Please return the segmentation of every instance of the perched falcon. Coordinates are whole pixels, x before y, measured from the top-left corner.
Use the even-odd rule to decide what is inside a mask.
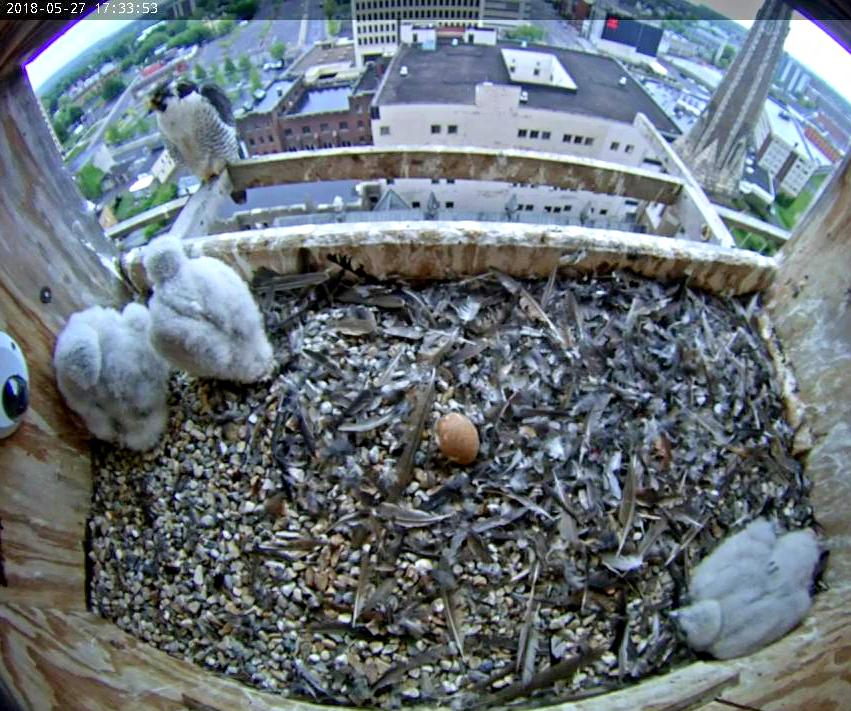
[[[206,84],[200,87],[188,80],[180,80],[174,86],[163,84],[157,87],[150,98],[150,107],[157,112],[157,122],[167,148],[175,159],[181,161],[204,183],[221,174],[227,163],[240,158],[235,122],[229,99],[216,84]]]

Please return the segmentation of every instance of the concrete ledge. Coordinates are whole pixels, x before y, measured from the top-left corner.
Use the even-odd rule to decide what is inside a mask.
[[[478,274],[494,269],[519,277],[546,277],[555,266],[571,267],[583,272],[607,272],[624,268],[663,281],[687,278],[695,286],[715,293],[737,295],[763,290],[771,283],[776,269],[776,260],[750,251],[648,235],[576,226],[559,227],[525,224],[462,222],[375,222],[300,226],[235,232],[186,240],[187,252],[193,256],[206,255],[217,257],[235,267],[248,280],[256,269],[264,267],[283,274],[327,268],[329,255],[345,256],[378,278],[397,276],[409,279],[442,279]],[[125,254],[124,265],[136,289],[144,290],[147,286],[139,248]]]

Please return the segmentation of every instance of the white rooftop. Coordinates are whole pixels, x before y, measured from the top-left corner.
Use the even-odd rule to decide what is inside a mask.
[[[531,50],[503,48],[501,51],[504,63],[513,82],[535,84],[561,88],[571,91],[577,91],[577,85],[557,57],[549,53]]]

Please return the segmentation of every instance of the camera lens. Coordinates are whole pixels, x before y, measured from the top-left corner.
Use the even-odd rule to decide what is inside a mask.
[[[29,400],[28,386],[25,380],[19,376],[15,375],[10,377],[3,386],[2,397],[2,403],[5,412],[10,419],[15,419],[21,416],[26,410],[28,406]]]

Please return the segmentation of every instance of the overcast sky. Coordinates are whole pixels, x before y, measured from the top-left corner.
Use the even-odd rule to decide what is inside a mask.
[[[829,83],[849,101],[851,101],[851,55],[816,25],[805,19],[793,19],[785,47],[790,54],[816,74]],[[117,31],[131,20],[99,20],[81,20],[60,37],[26,67],[33,85],[37,88],[49,77],[63,66],[67,60],[103,38]],[[713,0],[713,7],[724,13],[724,8],[719,6],[724,0]],[[741,14],[742,0],[734,0]],[[752,22],[739,20],[742,24],[749,26]],[[728,14],[735,16],[732,9]]]

